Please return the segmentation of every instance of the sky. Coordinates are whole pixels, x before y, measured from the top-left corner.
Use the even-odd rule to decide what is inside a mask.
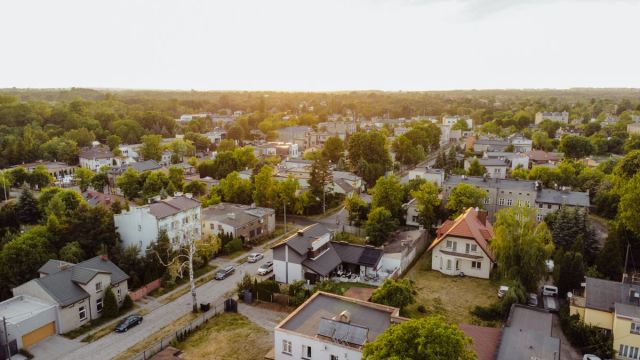
[[[640,0],[229,0],[108,0],[22,0],[4,2],[0,11],[0,88],[58,88],[77,87],[155,89],[315,91],[358,90],[383,90],[394,91],[517,88],[640,87],[640,29],[637,24],[640,13]]]

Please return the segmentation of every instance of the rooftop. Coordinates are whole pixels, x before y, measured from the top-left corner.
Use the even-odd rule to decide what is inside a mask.
[[[455,236],[473,239],[487,255],[492,261],[495,258],[489,248],[489,243],[493,237],[493,232],[492,225],[486,219],[487,215],[486,211],[482,211],[472,208],[467,208],[464,213],[460,215],[454,220],[448,220],[443,223],[437,231],[437,237],[428,248],[429,252],[444,239],[450,236]]]
[[[484,188],[504,189],[520,191],[535,191],[535,181],[523,180],[501,179],[486,179],[483,177],[475,176],[453,175],[447,178],[444,183],[445,186],[454,186],[460,183],[465,183]]]
[[[148,205],[150,209],[150,213],[154,216],[159,219],[174,215],[182,211],[184,211],[199,207],[201,203],[196,200],[185,196],[177,196],[173,197],[154,202]]]
[[[506,326],[503,331],[497,358],[499,360],[520,360],[543,359],[555,359],[559,358],[560,350],[560,339],[551,336],[552,322],[552,314],[540,309],[515,304],[512,306]]]
[[[94,146],[92,147],[87,147],[79,149],[79,157],[87,159],[99,159],[112,158],[114,155],[107,146]]]
[[[538,192],[536,201],[540,203],[546,203],[567,205],[571,206],[590,207],[590,199],[588,193],[584,192],[567,191],[561,190],[543,189]]]
[[[233,226],[233,227],[238,228],[263,217],[274,213],[274,209],[259,207],[254,207],[247,205],[228,203],[218,203],[220,204],[210,206],[201,210],[201,216],[203,221],[215,221]]]
[[[640,286],[626,283],[594,278],[590,277],[586,277],[585,298],[585,306],[594,309],[609,312],[615,311],[623,315],[632,316],[640,311],[640,299],[631,297],[631,292],[633,289],[636,293],[640,293]]]
[[[502,333],[502,329],[466,324],[463,323],[458,326],[465,334],[467,336],[473,338],[473,347],[476,353],[478,360],[495,360]]]
[[[35,298],[24,295],[20,295],[11,298],[0,303],[0,317],[5,317],[8,323],[16,324],[31,317],[36,314],[55,306],[56,305],[47,304]]]

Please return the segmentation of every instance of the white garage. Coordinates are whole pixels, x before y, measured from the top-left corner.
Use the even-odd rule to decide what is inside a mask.
[[[9,342],[15,341],[18,349],[24,348],[28,348],[49,337],[56,334],[57,330],[56,325],[56,306],[54,305],[45,303],[40,300],[24,295],[19,295],[0,303],[0,318],[5,317]]]

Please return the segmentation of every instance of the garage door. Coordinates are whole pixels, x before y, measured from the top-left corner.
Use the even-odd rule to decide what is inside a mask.
[[[22,336],[23,348],[27,348],[33,345],[50,336],[55,334],[55,322],[50,323]]]

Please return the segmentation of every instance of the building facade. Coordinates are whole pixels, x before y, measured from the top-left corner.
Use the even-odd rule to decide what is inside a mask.
[[[255,239],[269,235],[275,231],[275,211],[269,208],[257,207],[249,205],[226,203],[220,203],[201,210],[202,216],[202,234],[205,235],[209,234],[214,235],[230,234],[235,238],[240,238],[242,242],[255,240]]]

